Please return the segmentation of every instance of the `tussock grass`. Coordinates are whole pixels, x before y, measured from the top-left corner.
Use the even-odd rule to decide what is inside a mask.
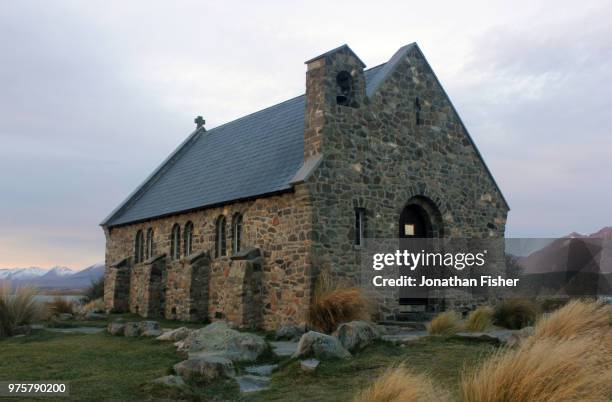
[[[309,308],[308,315],[308,324],[312,327],[320,331],[331,333],[339,324],[355,320],[369,320],[370,316],[370,310],[369,301],[364,295],[360,288],[347,288],[345,289],[337,289],[318,297],[315,297]]]
[[[520,329],[527,326],[533,325],[536,319],[538,312],[535,303],[525,299],[506,299],[495,306],[493,318],[494,324],[510,329]]]
[[[104,313],[105,311],[105,306],[104,302],[102,298],[98,298],[98,299],[93,300],[83,305],[80,309],[81,314],[86,314],[91,312],[96,313]]]
[[[400,365],[386,370],[374,383],[360,393],[354,400],[354,402],[400,402],[443,401],[448,400],[446,393],[436,389],[436,387],[430,378],[425,375],[412,372],[403,365]]]
[[[526,343],[514,350],[506,349],[499,352],[487,361],[478,369],[472,372],[464,372],[460,387],[461,400],[467,402],[489,402],[508,401],[519,402],[542,401],[587,400],[607,400],[612,394],[612,386],[611,353],[604,348],[609,347],[601,337],[586,337],[569,340],[541,339],[536,342]]]
[[[492,307],[488,306],[480,306],[469,314],[466,320],[465,325],[465,330],[472,332],[481,332],[485,331],[489,329],[493,326],[493,317],[494,311]]]
[[[339,324],[350,321],[357,320],[369,320],[371,317],[371,303],[360,288],[350,286],[334,281],[329,271],[322,271],[319,275],[315,284],[315,289],[312,300],[307,313],[307,321],[310,326],[315,329],[323,332],[330,333],[334,331]]]
[[[459,315],[453,311],[447,311],[437,315],[432,320],[427,326],[427,330],[429,334],[434,335],[443,335],[448,336],[456,334],[461,328],[461,323]]]
[[[15,327],[22,325],[28,325],[41,318],[44,313],[44,309],[41,303],[36,302],[34,298],[36,294],[36,289],[31,287],[22,287],[18,288],[12,294],[10,284],[0,284],[0,336],[11,336]]]
[[[73,302],[60,297],[55,297],[52,301],[47,303],[49,311],[53,314],[61,314],[65,313],[74,314],[74,304]]]
[[[605,332],[610,330],[612,323],[612,306],[596,301],[572,300],[561,308],[551,313],[550,315],[541,317],[537,322],[534,329],[534,334],[529,338],[531,342],[549,338],[563,340],[573,339],[583,336],[591,336],[604,335]]]

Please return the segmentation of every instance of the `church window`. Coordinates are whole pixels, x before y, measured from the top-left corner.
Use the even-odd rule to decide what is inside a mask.
[[[215,249],[215,256],[217,257],[226,256],[226,221],[225,216],[221,215],[217,220],[216,224]]]
[[[154,233],[152,228],[149,228],[147,231],[146,239],[145,258],[148,259],[152,257],[153,255],[153,235]]]
[[[144,247],[143,234],[142,230],[138,230],[136,234],[135,240],[134,261],[137,264],[143,261],[143,255]]]
[[[184,254],[185,256],[189,256],[192,252],[192,248],[193,228],[193,223],[190,221],[186,223],[184,231]]]
[[[175,224],[172,229],[171,236],[171,250],[170,255],[172,260],[178,260],[180,257],[180,228],[179,224]]]
[[[415,100],[415,111],[416,121],[416,125],[421,125],[424,123],[423,122],[421,114],[421,105],[419,97],[416,97]]]
[[[360,246],[364,245],[365,233],[365,224],[366,216],[364,208],[356,208],[355,211],[355,242],[354,242],[356,246]]]
[[[233,218],[232,225],[232,250],[233,254],[240,252],[241,246],[242,230],[243,218],[240,213],[236,213]]]

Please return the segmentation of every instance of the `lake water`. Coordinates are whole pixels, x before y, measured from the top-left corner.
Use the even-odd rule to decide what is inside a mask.
[[[36,301],[46,303],[46,302],[50,302],[57,298],[61,298],[70,301],[78,302],[83,296],[81,295],[37,295],[33,297]]]

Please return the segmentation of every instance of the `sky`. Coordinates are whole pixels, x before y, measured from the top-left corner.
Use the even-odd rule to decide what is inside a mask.
[[[194,128],[193,117],[203,115],[209,128],[304,93],[306,60],[346,42],[370,68],[388,60],[399,47],[416,41],[440,79],[511,206],[506,232],[507,237],[556,237],[572,232],[590,233],[612,224],[612,23],[612,1],[472,1],[462,2],[260,1],[256,2],[154,1],[34,1],[0,2],[0,268],[63,265],[78,269],[104,260],[104,236],[99,224]]]

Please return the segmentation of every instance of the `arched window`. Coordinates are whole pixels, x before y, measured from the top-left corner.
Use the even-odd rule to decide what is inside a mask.
[[[176,260],[180,258],[180,226],[177,224],[175,224],[172,229],[171,238],[171,250],[170,255],[172,260]]]
[[[144,243],[143,234],[142,230],[138,230],[136,234],[135,240],[134,257],[134,262],[137,264],[143,261]]]
[[[217,219],[216,226],[215,249],[215,253],[216,257],[226,256],[226,218],[222,215]]]
[[[242,228],[243,218],[240,213],[236,213],[233,217],[232,226],[232,253],[235,254],[239,252],[241,248]]]
[[[184,231],[184,254],[185,256],[189,256],[192,252],[192,248],[193,228],[193,223],[190,221],[186,223]]]
[[[154,229],[150,228],[147,231],[146,240],[146,244],[145,253],[146,257],[144,258],[148,259],[152,257],[153,255],[153,230]]]
[[[349,72],[345,71],[341,71],[336,75],[337,93],[336,100],[338,105],[355,107],[356,105],[354,102],[354,91],[353,78]]]

